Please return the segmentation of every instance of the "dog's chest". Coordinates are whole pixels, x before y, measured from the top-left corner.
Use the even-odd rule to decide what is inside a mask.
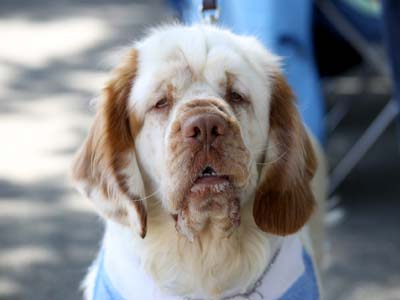
[[[318,299],[318,289],[311,258],[304,249],[298,236],[293,236],[284,239],[278,250],[274,251],[273,258],[265,261],[263,266],[256,266],[257,262],[263,262],[262,255],[268,255],[253,249],[248,253],[252,260],[243,259],[243,264],[238,263],[238,257],[231,256],[231,261],[224,259],[224,264],[219,264],[217,258],[206,257],[186,256],[188,261],[175,261],[167,252],[172,249],[165,248],[165,252],[158,250],[158,256],[134,257],[127,258],[124,253],[127,245],[119,245],[119,250],[105,248],[100,259],[96,283],[97,282],[103,292],[112,291],[108,298],[93,298],[96,299],[122,299],[126,300],[145,299],[161,300],[212,299],[247,299],[254,300],[259,299],[270,300],[281,299],[280,296],[285,295],[285,300],[296,299],[305,299],[314,300]],[[207,260],[215,260],[216,268],[210,268],[208,273],[198,269],[201,264],[208,264],[212,262]],[[232,276],[238,266],[243,269],[239,275]],[[307,298],[292,298],[299,293]],[[232,284],[238,287],[232,289]],[[118,255],[120,260],[114,259]],[[115,245],[115,239],[111,241]],[[219,290],[214,288],[223,287]],[[250,263],[246,269],[245,265]],[[107,287],[102,289],[101,285]],[[169,261],[169,265],[165,260]]]

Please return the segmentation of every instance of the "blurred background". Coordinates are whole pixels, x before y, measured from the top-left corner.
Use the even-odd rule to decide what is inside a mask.
[[[72,188],[68,178],[68,170],[73,155],[87,133],[93,113],[89,102],[100,90],[109,70],[109,63],[115,50],[142,36],[148,27],[172,20],[176,14],[163,0],[96,0],[90,1],[52,0],[1,0],[0,8],[0,155],[0,300],[80,299],[79,286],[88,266],[95,256],[101,238],[102,226],[89,203]],[[336,34],[328,37],[329,28],[322,23],[313,30],[316,49],[316,55],[327,112],[325,146],[330,164],[337,179],[329,200],[327,257],[323,276],[326,300],[400,300],[400,182],[400,170],[399,131],[394,120],[397,106],[387,104],[391,98],[391,82],[385,72],[376,67],[383,52],[378,49],[372,61],[366,59],[358,48]],[[320,13],[315,17],[337,17],[334,7],[319,6]],[[343,164],[343,160],[358,139],[371,124],[377,124],[350,154]],[[345,169],[354,162],[352,170]]]

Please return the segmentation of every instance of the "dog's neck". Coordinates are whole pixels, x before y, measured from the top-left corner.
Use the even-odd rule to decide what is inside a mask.
[[[133,280],[138,277],[138,270],[161,291],[171,295],[207,298],[218,297],[247,289],[261,276],[271,258],[271,254],[279,245],[280,239],[269,236],[258,229],[252,217],[252,203],[248,203],[242,208],[241,215],[242,221],[240,227],[228,238],[217,238],[211,233],[204,233],[192,243],[176,232],[174,221],[161,207],[152,207],[149,214],[147,235],[144,240],[127,228],[108,221],[103,245],[107,254],[105,260],[106,267],[118,290],[124,295],[129,295],[135,292]]]

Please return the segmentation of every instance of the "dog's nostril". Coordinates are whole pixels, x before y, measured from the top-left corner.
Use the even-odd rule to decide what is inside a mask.
[[[223,127],[213,126],[211,132],[212,135],[215,136],[223,135],[224,131],[223,133]]]
[[[183,136],[197,142],[204,143],[211,145],[219,136],[224,135],[226,127],[226,121],[220,116],[213,114],[201,114],[199,115],[191,116],[182,123],[182,130]]]
[[[193,133],[191,137],[196,138],[200,137],[201,135],[201,131],[199,127],[194,127],[193,129]]]
[[[184,124],[183,129],[183,135],[187,138],[189,138],[198,139],[202,137],[202,129],[198,126],[196,124],[192,124],[192,122],[189,122],[189,124]]]

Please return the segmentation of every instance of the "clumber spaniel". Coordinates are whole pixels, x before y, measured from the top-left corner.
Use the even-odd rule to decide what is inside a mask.
[[[293,95],[282,74],[279,59],[268,51],[253,37],[240,36],[216,27],[197,25],[190,27],[171,25],[153,30],[147,37],[136,43],[127,51],[102,91],[92,128],[73,165],[73,177],[78,187],[93,203],[97,211],[105,220],[106,228],[100,252],[85,281],[85,298],[90,299],[159,300],[180,299],[263,299],[267,300],[320,299],[318,278],[314,268],[315,257],[306,224],[323,194],[311,186],[317,170],[316,148],[300,119]]]

